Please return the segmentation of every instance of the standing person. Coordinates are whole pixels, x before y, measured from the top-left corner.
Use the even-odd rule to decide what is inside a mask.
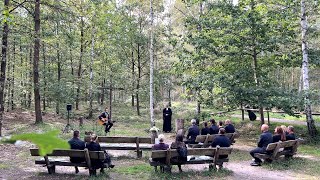
[[[172,128],[171,127],[171,125],[172,111],[170,107],[169,109],[169,107],[167,104],[166,108],[163,109],[163,132],[171,132]]]
[[[206,122],[203,123],[204,126],[201,130],[201,135],[205,135],[210,134],[210,128],[208,127],[208,123]]]
[[[85,142],[83,141],[79,138],[80,136],[80,132],[77,130],[76,129],[73,133],[73,138],[68,141],[68,142],[70,145],[71,149],[80,150],[84,150],[85,148]],[[73,163],[80,163],[85,161],[85,159],[84,158],[74,157],[70,157],[70,161]],[[76,174],[79,173],[79,170],[77,166],[75,166],[75,170]]]
[[[261,159],[254,157],[255,152],[256,153],[260,153],[265,154],[267,153],[266,149],[268,145],[269,144],[273,142],[273,137],[271,133],[269,131],[269,126],[267,124],[263,124],[261,127],[261,130],[262,134],[261,134],[257,144],[258,147],[250,151],[250,155],[254,158],[254,162],[253,162],[249,165],[254,166],[260,166],[262,161],[261,160]]]
[[[111,159],[109,155],[105,152],[105,155],[106,157],[104,161],[96,160],[91,160],[91,161],[93,168],[97,169],[101,168],[100,172],[103,173],[104,173],[104,163],[108,164],[108,167],[112,168],[115,166],[111,164]],[[101,151],[101,148],[99,143],[98,142],[98,136],[94,134],[92,134],[90,138],[90,142],[86,144],[87,149],[90,151]]]
[[[101,113],[102,114],[98,116],[100,117],[98,117],[101,122],[102,120],[104,127],[105,125],[105,133],[111,132],[110,131],[110,130],[113,125],[113,121],[112,121],[108,112],[108,107],[106,107],[105,110],[105,112]]]
[[[196,144],[195,139],[196,141],[197,134],[198,136],[200,131],[199,128],[196,124],[196,120],[194,119],[192,119],[191,122],[192,125],[189,127],[187,137],[187,141],[185,141],[185,143],[190,144]]]

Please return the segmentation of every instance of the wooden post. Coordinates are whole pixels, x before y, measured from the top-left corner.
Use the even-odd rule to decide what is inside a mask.
[[[244,121],[244,109],[243,108],[241,109],[242,113],[242,121]]]
[[[142,156],[142,151],[140,150],[139,143],[139,137],[136,137],[136,148],[137,154],[137,158],[141,158]]]
[[[269,110],[267,110],[268,125],[270,126],[270,119],[269,114]]]
[[[81,128],[83,125],[83,117],[81,117],[83,116],[79,117],[79,127]]]

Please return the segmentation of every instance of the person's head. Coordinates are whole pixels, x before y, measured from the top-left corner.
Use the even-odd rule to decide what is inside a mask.
[[[196,125],[196,119],[192,119],[191,122],[192,125]]]
[[[105,107],[105,112],[109,111],[108,110],[108,107]]]
[[[96,142],[98,140],[98,136],[96,134],[92,134],[90,137],[91,142]]]
[[[287,129],[288,133],[294,133],[294,127],[291,125],[289,125]]]
[[[224,128],[220,128],[219,130],[219,134],[225,134],[225,129]]]
[[[230,119],[226,119],[228,120],[225,120],[225,125],[233,124],[232,123]]]
[[[219,121],[219,126],[223,126],[223,121]]]
[[[287,127],[285,125],[281,125],[282,130],[285,132],[287,132]]]
[[[208,123],[206,121],[203,123],[204,127],[207,127],[208,125]]]
[[[216,125],[216,123],[214,119],[212,119],[210,120],[211,124],[212,125]]]
[[[162,142],[160,143],[164,142],[165,137],[163,136],[165,135],[161,134],[159,135],[158,136],[159,142]]]
[[[261,127],[261,131],[264,132],[268,131],[269,130],[269,126],[267,124],[263,124]]]
[[[183,142],[183,135],[179,134],[177,134],[176,139],[177,142]]]
[[[76,129],[73,133],[73,137],[75,138],[79,138],[80,136],[80,132],[77,130]]]
[[[285,133],[281,127],[279,126],[278,125],[275,129],[275,134],[280,135],[281,135],[281,141],[285,141]]]

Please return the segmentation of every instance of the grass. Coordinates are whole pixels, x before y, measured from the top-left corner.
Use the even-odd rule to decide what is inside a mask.
[[[7,164],[0,163],[0,169],[7,169],[11,167]]]

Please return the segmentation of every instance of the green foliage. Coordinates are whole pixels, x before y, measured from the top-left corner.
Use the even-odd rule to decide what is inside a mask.
[[[41,156],[52,153],[53,150],[56,149],[70,149],[70,145],[64,140],[61,139],[57,137],[59,135],[59,131],[57,130],[53,130],[55,131],[50,131],[46,133],[41,134],[35,133],[28,133],[16,135],[13,135],[10,139],[5,141],[5,142],[12,143],[16,142],[18,140],[27,141],[31,142],[35,144],[39,147],[39,152]]]

